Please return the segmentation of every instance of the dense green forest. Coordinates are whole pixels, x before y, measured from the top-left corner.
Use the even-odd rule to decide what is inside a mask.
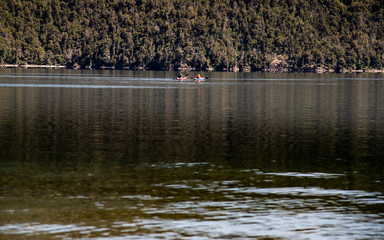
[[[378,0],[0,0],[0,64],[56,64],[71,67],[113,67],[118,68],[177,69],[183,67],[189,67],[198,69],[231,70],[235,69],[256,71],[270,69],[295,71],[312,69],[318,67],[339,71],[345,69],[384,69],[384,0]]]

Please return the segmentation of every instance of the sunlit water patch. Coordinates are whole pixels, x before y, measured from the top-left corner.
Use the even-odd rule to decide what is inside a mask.
[[[181,239],[244,239],[265,238],[288,239],[352,239],[381,239],[384,235],[382,231],[384,221],[376,216],[367,214],[359,214],[338,212],[328,213],[321,211],[315,211],[297,212],[288,210],[271,208],[267,211],[261,209],[256,202],[243,202],[237,203],[229,202],[180,203],[167,206],[166,211],[170,214],[174,213],[174,216],[170,215],[166,218],[159,217],[143,218],[137,219],[130,222],[116,221],[111,225],[97,226],[85,226],[81,224],[71,224],[67,225],[31,223],[11,224],[0,227],[1,232],[10,236],[20,234],[29,236],[40,235],[47,236],[51,235],[68,239],[170,239],[176,238]],[[155,216],[165,211],[160,209],[153,209],[154,212]],[[195,218],[185,217],[192,214],[200,216]]]

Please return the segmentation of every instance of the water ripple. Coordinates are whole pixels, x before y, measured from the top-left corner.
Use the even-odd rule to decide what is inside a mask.
[[[66,233],[70,232],[91,231],[96,229],[95,227],[91,226],[81,226],[74,224],[63,225],[57,224],[50,224],[30,223],[22,223],[18,224],[10,224],[2,226],[0,226],[0,231],[6,234],[25,234],[29,235],[42,233],[51,234]]]

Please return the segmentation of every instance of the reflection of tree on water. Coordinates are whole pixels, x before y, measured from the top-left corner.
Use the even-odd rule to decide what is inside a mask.
[[[196,160],[205,159],[216,161],[225,159],[241,164],[283,168],[298,167],[305,169],[338,167],[340,172],[353,161],[368,153],[379,151],[382,121],[381,114],[380,90],[368,82],[353,82],[337,80],[314,81],[315,80],[293,80],[261,81],[256,84],[222,84],[214,87],[202,86],[197,89],[77,89],[44,89],[33,91],[29,89],[17,89],[10,97],[15,99],[14,108],[18,110],[17,121],[12,121],[9,131],[13,131],[10,141],[17,137],[23,148],[33,147],[43,152],[71,154],[78,153],[108,157],[112,156],[116,159],[138,161],[176,161],[180,159]]]

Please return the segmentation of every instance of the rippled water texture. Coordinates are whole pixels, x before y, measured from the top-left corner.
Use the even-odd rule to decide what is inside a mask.
[[[0,69],[0,239],[384,239],[384,74],[287,74],[243,73],[203,73],[208,78],[205,82],[175,81],[175,72],[43,70]]]

